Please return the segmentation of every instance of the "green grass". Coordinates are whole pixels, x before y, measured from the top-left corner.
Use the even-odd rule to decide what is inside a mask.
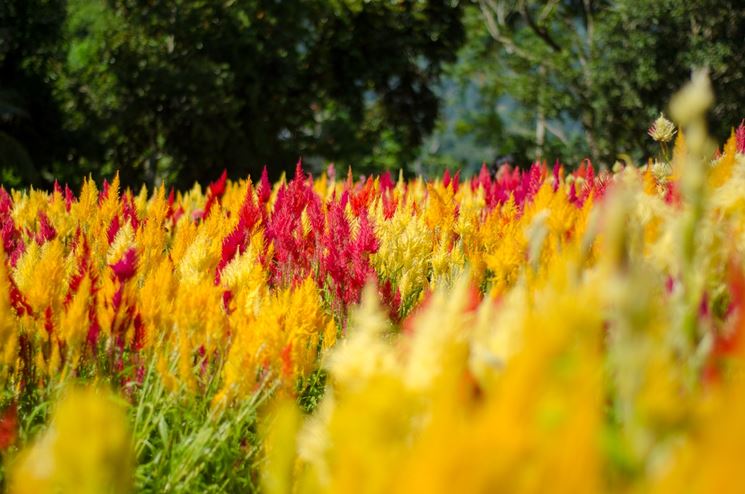
[[[212,400],[220,384],[219,364],[209,371],[199,393],[194,393],[184,389],[168,390],[155,367],[155,362],[150,362],[141,383],[131,383],[124,391],[122,400],[127,399],[129,418],[136,461],[135,479],[136,493],[206,493],[235,492],[250,493],[259,491],[258,463],[261,457],[257,429],[258,408],[272,395],[272,387],[264,387],[231,406],[221,408],[212,406]],[[26,386],[21,394],[16,396],[9,385],[0,396],[0,411],[13,402],[18,404],[19,431],[15,444],[3,453],[3,464],[0,468],[0,492],[5,490],[6,467],[23,447],[31,443],[37,435],[45,429],[58,396],[70,384],[92,382],[89,377],[69,377],[37,386]],[[320,393],[316,385],[310,384],[307,389],[312,396]]]

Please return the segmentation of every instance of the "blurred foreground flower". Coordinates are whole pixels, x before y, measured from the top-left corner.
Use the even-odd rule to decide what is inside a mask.
[[[13,494],[27,494],[65,493],[88,494],[110,493],[117,494],[130,492],[132,485],[133,454],[131,448],[131,440],[124,408],[107,392],[93,388],[82,388],[69,391],[60,401],[53,415],[50,426],[34,443],[24,450],[11,466],[9,492]]]
[[[0,453],[13,444],[16,439],[18,425],[17,414],[17,408],[15,404],[12,404],[4,410],[0,416]]]

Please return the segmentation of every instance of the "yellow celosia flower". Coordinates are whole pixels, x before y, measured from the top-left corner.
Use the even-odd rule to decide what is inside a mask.
[[[724,153],[713,169],[709,178],[709,182],[712,187],[720,187],[727,182],[731,175],[736,162],[737,146],[736,137],[733,131],[724,148]]]
[[[138,293],[138,305],[145,331],[143,344],[146,349],[157,343],[156,338],[166,336],[160,332],[173,328],[174,320],[173,312],[175,308],[174,300],[177,287],[172,262],[165,257],[145,280],[142,287]]]
[[[89,388],[68,391],[57,405],[49,429],[21,454],[12,466],[9,483],[9,492],[15,494],[77,493],[84,494],[98,494],[102,492],[119,493],[130,493],[133,483],[133,451],[126,418],[122,405],[104,391]]]
[[[213,404],[210,420],[223,421],[231,407],[271,395],[288,404],[263,424],[260,444],[246,444],[245,456],[261,451],[262,487],[268,491],[325,492],[544,492],[723,491],[734,485],[743,433],[740,423],[745,395],[738,391],[742,362],[745,238],[745,126],[730,138],[717,160],[708,139],[704,111],[711,102],[710,85],[699,75],[672,105],[679,130],[661,116],[649,134],[666,146],[676,136],[673,154],[639,168],[628,165],[598,172],[586,163],[574,170],[537,164],[525,171],[504,167],[495,176],[486,168],[456,188],[436,179],[341,181],[325,175],[313,182],[280,180],[271,191],[248,180],[222,182],[167,196],[166,187],[122,191],[117,177],[101,192],[89,178],[76,200],[69,191],[0,191],[2,242],[0,259],[0,376],[6,385],[2,400],[44,397],[69,377],[113,382],[135,400],[154,378],[167,401],[187,404],[203,396]],[[119,484],[112,466],[130,475],[132,462],[121,408],[111,412],[112,424],[100,419],[112,402],[97,391],[77,391],[60,402],[49,430],[13,462],[13,444],[8,455],[11,492],[101,492]],[[348,197],[341,224],[329,223],[330,201]],[[296,399],[313,413],[305,418],[291,405]],[[0,449],[9,443],[0,414]],[[373,231],[360,228],[368,217]]]
[[[376,234],[380,239],[380,246],[378,250],[372,257],[372,263],[382,278],[392,280],[400,291],[402,300],[406,301],[417,294],[424,288],[431,265],[432,248],[434,239],[424,219],[418,215],[414,215],[412,209],[412,202],[399,206],[393,217],[384,221],[379,218],[376,227]]]
[[[296,476],[301,491],[319,489],[327,492],[448,491],[456,483],[463,492],[483,492],[505,487],[513,491],[535,491],[555,480],[565,492],[597,492],[601,482],[595,439],[600,426],[601,387],[598,379],[601,321],[594,308],[600,300],[595,286],[577,286],[561,267],[533,306],[524,306],[520,327],[524,340],[507,367],[496,374],[480,374],[486,383],[470,380],[470,347],[487,334],[485,328],[471,333],[475,315],[470,311],[467,284],[463,279],[451,290],[439,292],[414,324],[411,335],[387,344],[384,319],[369,290],[363,300],[363,308],[353,316],[349,339],[335,349],[329,363],[332,387],[320,408],[322,414],[300,431],[298,449],[305,474]],[[561,454],[569,440],[577,451],[582,451],[582,460]],[[547,369],[557,369],[558,379]],[[478,324],[490,324],[487,317]]]
[[[0,363],[0,374],[4,377],[9,367],[15,363],[15,359],[18,338],[16,334],[18,322],[15,316],[11,305],[9,280],[6,268],[6,259],[4,253],[0,251],[0,352],[0,357],[2,360]]]
[[[267,381],[277,381],[282,390],[292,393],[298,378],[309,374],[317,358],[321,335],[329,335],[335,328],[331,319],[322,308],[321,300],[314,282],[307,279],[296,288],[286,288],[270,296],[262,302],[257,315],[248,319],[248,323],[235,328],[223,373],[223,386],[214,401],[217,405],[249,394]]]
[[[89,326],[89,315],[90,305],[93,301],[92,292],[92,282],[89,275],[83,276],[83,278],[75,294],[70,301],[66,311],[62,315],[60,319],[59,333],[59,339],[65,343],[69,359],[69,364],[73,369],[77,366],[87,337]]]
[[[68,272],[64,247],[60,239],[54,239],[39,247],[35,243],[30,245],[26,253],[20,258],[14,274],[14,278],[19,288],[25,295],[27,300],[34,311],[42,313],[49,307],[56,313],[62,302],[62,292]]]

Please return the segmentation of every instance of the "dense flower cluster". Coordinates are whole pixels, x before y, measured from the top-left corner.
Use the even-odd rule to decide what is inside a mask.
[[[514,176],[503,170],[513,186],[507,200],[488,202],[481,176],[457,189],[450,282],[437,284],[437,247],[430,249],[432,266],[424,269],[427,295],[396,332],[372,288],[363,295],[362,303],[351,315],[348,334],[324,360],[330,379],[317,412],[307,420],[288,420],[293,407],[280,409],[267,442],[266,486],[282,485],[282,475],[300,492],[451,492],[454,485],[461,492],[647,492],[737,492],[737,464],[745,443],[745,397],[740,378],[745,367],[745,251],[745,143],[742,126],[711,164],[695,159],[679,134],[669,173],[660,177],[651,165],[643,169],[627,168],[597,177],[587,166],[568,176],[537,167]],[[429,210],[447,193],[432,198],[438,184],[429,188]],[[483,201],[469,220],[475,190]],[[271,465],[293,465],[293,470],[280,471]]]
[[[540,255],[549,259],[584,231],[593,202],[603,195],[611,176],[597,176],[590,164],[565,177],[564,167],[534,164],[527,172],[505,167],[494,177],[484,167],[478,176],[462,183],[457,175],[434,182],[393,180],[390,174],[360,180],[332,181],[328,175],[313,180],[298,166],[294,179],[271,186],[264,174],[256,186],[250,181],[228,182],[224,175],[203,193],[199,187],[179,195],[159,187],[154,193],[121,191],[118,178],[99,189],[88,179],[78,196],[57,186],[53,192],[0,190],[0,204],[4,260],[0,271],[3,345],[2,375],[7,384],[22,388],[63,375],[108,373],[123,383],[140,380],[152,357],[165,378],[198,391],[206,373],[221,371],[225,385],[220,397],[234,396],[233,387],[247,393],[269,379],[291,389],[296,379],[312,372],[320,349],[330,347],[344,329],[348,306],[357,303],[367,282],[375,285],[394,320],[399,321],[433,288],[450,285],[468,264],[474,282],[497,297],[515,283],[524,264],[529,241],[522,232],[528,228],[541,229],[547,247]]]
[[[745,395],[738,377],[745,367],[745,192],[745,127],[740,126],[713,160],[699,131],[704,107],[681,120],[672,155],[642,167],[598,172],[589,161],[574,169],[537,163],[524,171],[504,166],[493,174],[486,167],[469,180],[449,173],[436,180],[377,177],[337,180],[332,170],[313,179],[299,166],[290,180],[228,181],[225,174],[204,191],[198,185],[186,192],[120,190],[118,178],[99,187],[87,179],[78,195],[69,189],[0,191],[0,374],[9,411],[0,420],[0,448],[14,448],[15,404],[31,391],[73,379],[107,383],[132,403],[148,375],[155,374],[168,394],[208,397],[209,420],[262,394],[274,397],[259,444],[263,486],[267,491],[336,492],[484,492],[721,491],[736,485],[745,437]],[[95,492],[107,483],[128,486],[115,472],[127,470],[131,457],[120,403],[96,391],[76,390],[61,399],[49,430],[14,461],[10,487],[17,492]],[[294,407],[318,372],[327,374],[323,396],[308,417]],[[90,420],[101,433],[75,435],[81,420]],[[122,468],[100,467],[103,457],[118,457]],[[43,463],[69,462],[69,468],[38,468]],[[145,408],[139,404],[134,427],[137,435]],[[137,441],[137,462],[147,448]],[[75,407],[88,419],[73,419]]]

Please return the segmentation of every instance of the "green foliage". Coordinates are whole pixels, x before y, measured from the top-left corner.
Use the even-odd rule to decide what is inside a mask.
[[[65,2],[61,0],[3,0],[0,4],[0,179],[6,184],[36,183],[40,180],[39,164],[64,159],[65,138],[59,131],[62,125],[62,116],[54,94],[53,75],[60,68],[57,64],[62,49],[59,43],[65,18]]]
[[[408,161],[415,156],[421,141],[434,127],[439,105],[431,86],[439,79],[443,62],[452,62],[464,36],[459,2],[448,0],[373,2],[332,0],[286,1],[234,0],[223,2],[194,1],[98,0],[41,1],[11,0],[4,17],[10,37],[23,37],[8,50],[16,56],[3,59],[3,72],[15,70],[39,83],[29,89],[33,104],[44,100],[47,110],[29,107],[25,125],[36,134],[20,141],[31,153],[31,161],[47,177],[78,180],[81,174],[94,169],[99,176],[120,168],[124,183],[167,180],[184,186],[214,178],[223,167],[238,175],[258,172],[265,163],[274,176],[293,166],[299,157],[318,165],[329,160],[363,170]],[[49,29],[38,20],[48,12],[54,29]],[[25,82],[21,76],[9,80],[14,89]],[[50,135],[59,142],[47,147]],[[35,39],[43,28],[49,35]],[[9,133],[17,137],[19,123]]]
[[[642,158],[640,151],[651,153],[655,144],[644,136],[644,130],[664,109],[670,94],[674,92],[680,81],[689,78],[691,67],[709,67],[716,100],[710,116],[710,126],[717,138],[723,141],[728,137],[731,125],[743,118],[742,89],[745,78],[745,53],[742,48],[745,41],[745,10],[733,7],[732,3],[718,0],[687,2],[668,0],[649,2],[638,0],[624,0],[605,12],[598,26],[598,37],[603,40],[602,56],[596,58],[594,71],[596,75],[597,93],[596,116],[601,149],[607,154],[637,149],[636,159]]]
[[[427,174],[457,167],[473,170],[500,155],[512,155],[517,163],[561,157],[569,165],[589,156],[597,163],[610,165],[624,152],[639,160],[653,151],[653,143],[644,137],[645,127],[664,109],[667,99],[694,66],[709,66],[717,98],[710,124],[720,139],[730,130],[725,126],[741,119],[740,90],[745,79],[745,11],[722,0],[682,2],[675,0],[580,0],[543,2],[523,0],[412,0],[390,1],[337,0],[281,1],[251,0],[154,2],[147,0],[7,0],[0,3],[0,179],[4,185],[49,185],[53,177],[76,185],[88,172],[99,178],[120,170],[124,184],[167,182],[182,186],[212,180],[225,167],[234,175],[256,174],[266,163],[274,179],[300,159],[317,170],[329,162],[363,173],[411,164],[411,170]],[[448,108],[438,117],[442,100]],[[449,77],[440,85],[444,67]]]
[[[258,452],[256,425],[257,407],[268,394],[262,390],[235,406],[222,409],[212,407],[211,401],[216,390],[217,379],[208,389],[204,396],[187,393],[175,393],[166,389],[152,365],[140,389],[136,390],[136,401],[131,410],[137,460],[136,483],[138,492],[146,493],[177,492],[253,492],[257,490],[257,472],[255,466]]]
[[[650,2],[642,0],[577,1],[478,0],[465,17],[469,37],[457,63],[450,69],[450,75],[465,90],[477,90],[480,104],[463,110],[457,117],[457,126],[496,149],[496,154],[514,154],[518,162],[527,163],[538,157],[552,160],[560,156],[567,164],[576,164],[587,155],[600,164],[612,165],[621,153],[629,153],[638,161],[652,152],[654,143],[645,137],[646,127],[664,110],[669,97],[695,66],[709,66],[717,99],[712,118],[713,129],[721,139],[728,134],[727,122],[737,122],[742,117],[741,90],[745,75],[742,45],[745,38],[745,11],[720,0],[683,2],[668,0]]]
[[[212,400],[219,385],[220,372],[215,372],[202,393],[196,394],[189,391],[167,389],[153,362],[147,368],[141,383],[133,382],[128,385],[126,396],[137,463],[135,475],[137,491],[142,493],[241,492],[255,492],[258,487],[258,472],[256,464],[260,456],[257,433],[257,410],[264,400],[271,395],[271,389],[262,389],[232,406],[221,408],[212,406]],[[17,406],[19,423],[18,437],[10,451],[4,452],[4,463],[0,467],[0,490],[5,478],[5,467],[24,446],[30,444],[48,425],[52,410],[60,395],[73,384],[95,382],[93,378],[67,376],[53,381],[25,387],[18,397],[9,387],[0,397],[0,412],[9,406]],[[314,393],[320,396],[324,380],[320,380],[313,385]]]
[[[301,409],[306,413],[311,413],[316,409],[324,394],[327,377],[327,372],[321,368],[317,368],[310,376],[298,383],[298,403]]]

